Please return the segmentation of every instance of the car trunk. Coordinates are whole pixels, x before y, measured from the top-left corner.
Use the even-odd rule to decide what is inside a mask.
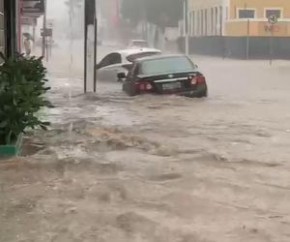
[[[182,92],[191,91],[197,88],[197,84],[192,83],[192,79],[201,74],[198,72],[192,72],[188,73],[189,72],[185,73],[171,74],[152,76],[140,76],[140,81],[143,82],[150,83],[153,87],[151,91],[157,93],[162,94],[175,93]]]

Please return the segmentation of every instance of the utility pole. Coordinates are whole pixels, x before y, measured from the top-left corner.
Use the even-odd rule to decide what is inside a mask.
[[[269,64],[272,65],[273,59],[273,42],[274,26],[277,24],[278,20],[277,16],[273,15],[272,15],[268,17],[269,29],[270,34],[269,43]]]
[[[274,25],[272,24],[270,28],[270,32],[269,47],[269,64],[272,65],[273,61],[273,31]]]
[[[47,12],[47,0],[43,0],[44,2],[44,8],[43,23],[42,41],[42,56],[45,57],[46,55],[46,28]]]
[[[188,0],[183,0],[183,13],[184,27],[183,25],[184,29],[184,33],[185,47],[185,54],[188,55],[189,55],[189,31],[188,27],[189,23],[188,24],[189,20],[189,16],[188,5]]]
[[[84,7],[85,15],[85,27],[84,40],[85,38],[84,45],[84,93],[91,92],[96,92],[96,64],[97,48],[96,50],[97,44],[97,29],[96,6],[96,1],[94,0],[85,0],[85,9]]]

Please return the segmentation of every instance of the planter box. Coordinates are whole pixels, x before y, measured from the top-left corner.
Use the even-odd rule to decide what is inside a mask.
[[[0,145],[0,157],[6,157],[17,156],[21,154],[21,151],[23,139],[23,135],[21,134],[20,134],[17,139],[13,144],[7,145]]]

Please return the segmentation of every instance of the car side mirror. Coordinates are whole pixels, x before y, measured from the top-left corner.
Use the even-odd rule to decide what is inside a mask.
[[[118,73],[117,76],[118,79],[120,80],[126,78],[126,75],[123,71],[122,73]]]

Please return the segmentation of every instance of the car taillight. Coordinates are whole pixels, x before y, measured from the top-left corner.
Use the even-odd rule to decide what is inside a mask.
[[[143,91],[149,91],[153,89],[152,85],[148,82],[142,82],[140,83],[136,83],[137,85],[138,90]]]
[[[206,81],[204,76],[202,75],[198,75],[196,78],[196,84],[198,85],[202,84],[205,84]]]

